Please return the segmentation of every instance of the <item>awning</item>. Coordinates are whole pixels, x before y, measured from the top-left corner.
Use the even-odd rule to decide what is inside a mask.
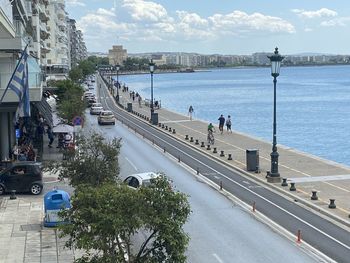
[[[51,126],[52,128],[53,122],[52,115],[52,111],[50,106],[47,102],[44,96],[43,96],[41,101],[34,103],[35,106],[43,116],[47,124]]]
[[[66,124],[60,124],[58,125],[52,129],[53,133],[73,133],[74,131],[74,127]]]

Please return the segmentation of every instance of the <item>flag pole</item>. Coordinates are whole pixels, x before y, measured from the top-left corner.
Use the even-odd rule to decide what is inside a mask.
[[[6,88],[4,91],[0,100],[0,105],[3,101],[3,99],[6,94],[7,91],[9,87],[9,85],[14,76],[21,61],[26,51],[29,44],[28,43],[25,47],[25,48],[22,53],[20,59],[19,59],[14,71],[12,74],[11,78],[10,78]]]

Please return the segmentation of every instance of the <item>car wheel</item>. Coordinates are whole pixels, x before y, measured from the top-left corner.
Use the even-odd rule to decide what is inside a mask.
[[[39,195],[40,194],[42,190],[42,186],[39,184],[35,183],[34,185],[33,183],[30,189],[31,194],[35,195]]]
[[[5,190],[3,186],[0,186],[0,195],[3,195],[5,192]]]

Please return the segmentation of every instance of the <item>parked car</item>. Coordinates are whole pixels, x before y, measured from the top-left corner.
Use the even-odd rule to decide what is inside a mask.
[[[93,107],[102,107],[102,104],[100,103],[96,103],[98,102],[94,103],[90,106]]]
[[[91,106],[90,113],[92,115],[98,115],[103,111],[103,107],[101,106]],[[93,104],[95,104],[94,102]]]
[[[37,162],[14,162],[11,166],[0,172],[0,195],[1,195],[7,192],[11,192],[12,190],[16,190],[16,192],[29,192],[34,195],[39,195],[43,188],[43,179],[41,167],[41,164]]]
[[[116,119],[114,115],[111,111],[101,111],[101,112],[98,117],[98,124],[102,125],[103,124],[110,124],[115,125]]]
[[[134,174],[127,177],[124,181],[129,187],[137,189],[138,188],[142,186],[148,186],[152,183],[152,179],[153,180],[160,176],[160,174],[152,172],[146,172],[144,173]]]

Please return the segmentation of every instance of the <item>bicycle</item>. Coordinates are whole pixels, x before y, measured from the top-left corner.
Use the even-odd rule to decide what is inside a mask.
[[[208,130],[210,131],[208,131],[207,139],[208,143],[213,145],[215,140],[214,138],[213,131]]]

